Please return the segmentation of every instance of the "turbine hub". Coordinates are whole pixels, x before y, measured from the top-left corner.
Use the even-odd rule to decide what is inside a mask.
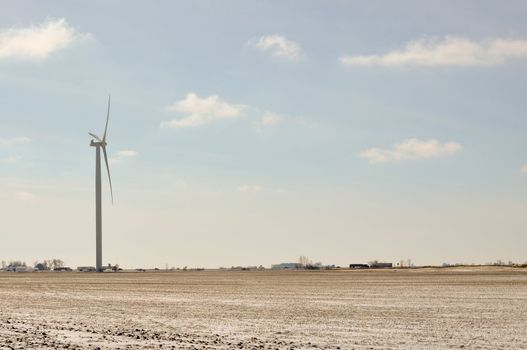
[[[108,144],[104,141],[99,141],[91,140],[90,145],[90,146],[95,147],[104,147]]]

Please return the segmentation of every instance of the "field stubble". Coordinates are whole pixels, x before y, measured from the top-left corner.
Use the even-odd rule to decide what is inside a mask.
[[[527,349],[527,270],[504,268],[468,268],[464,269],[434,269],[359,271],[193,271],[142,273],[0,273],[0,349],[154,349],[239,349],[445,349],[454,348],[477,349]]]

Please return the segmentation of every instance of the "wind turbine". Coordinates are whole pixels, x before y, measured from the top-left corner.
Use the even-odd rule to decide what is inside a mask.
[[[89,145],[96,148],[96,164],[95,173],[96,179],[95,184],[96,206],[96,269],[98,272],[102,272],[102,212],[101,189],[101,157],[100,152],[102,148],[107,171],[110,188],[111,199],[113,204],[113,193],[106,149],[107,143],[106,141],[108,124],[110,111],[110,95],[108,101],[107,117],[104,132],[102,139],[93,133],[88,134],[93,137]]]

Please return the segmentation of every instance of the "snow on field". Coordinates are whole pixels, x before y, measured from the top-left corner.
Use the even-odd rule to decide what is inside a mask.
[[[357,271],[190,271],[144,273],[0,273],[0,349],[199,349],[447,349],[454,348],[477,349],[527,349],[527,269],[472,268],[461,271],[454,269],[436,269]]]

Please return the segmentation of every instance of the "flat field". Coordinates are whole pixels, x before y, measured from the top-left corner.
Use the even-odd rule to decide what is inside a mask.
[[[431,269],[360,271],[190,271],[143,273],[14,273],[0,272],[0,349],[284,349],[527,349],[527,269],[497,268],[454,268],[450,269]]]

